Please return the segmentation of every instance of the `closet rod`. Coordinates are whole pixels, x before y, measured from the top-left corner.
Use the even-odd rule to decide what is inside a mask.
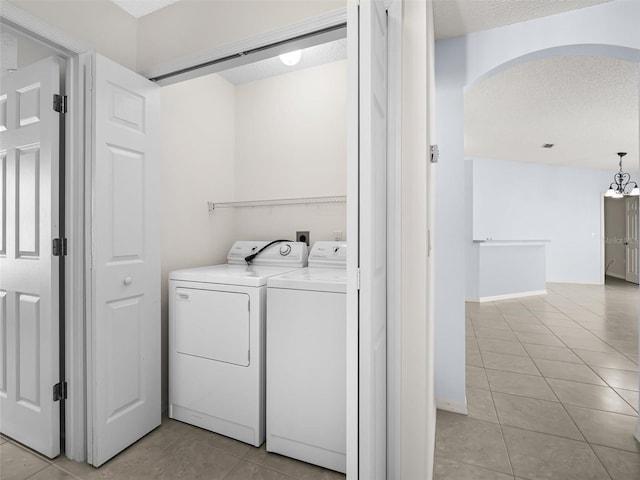
[[[208,202],[209,212],[213,212],[216,208],[233,208],[256,207],[284,206],[289,205],[327,204],[334,203],[342,203],[346,202],[346,195],[342,196],[334,196],[312,197],[281,199],[265,200],[239,201],[235,202]]]

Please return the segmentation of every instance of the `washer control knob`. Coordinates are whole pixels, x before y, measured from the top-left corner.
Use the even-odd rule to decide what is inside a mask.
[[[283,244],[280,248],[280,250],[279,251],[281,256],[287,256],[291,251],[292,250],[290,245],[288,244]]]

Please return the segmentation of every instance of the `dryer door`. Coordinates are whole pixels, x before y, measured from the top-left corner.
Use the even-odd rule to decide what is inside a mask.
[[[175,329],[176,349],[177,353],[194,356],[241,366],[248,366],[250,362],[250,351],[249,322],[250,316],[249,295],[245,293],[227,292],[186,288],[176,288],[175,308],[176,314]]]

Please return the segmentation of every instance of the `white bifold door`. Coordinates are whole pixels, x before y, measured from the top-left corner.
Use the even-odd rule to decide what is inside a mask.
[[[60,405],[54,398],[54,386],[59,380],[59,300],[58,279],[60,258],[53,256],[52,240],[58,236],[59,220],[58,190],[59,164],[59,114],[53,110],[53,95],[60,93],[60,67],[56,58],[48,58],[2,77],[0,81],[0,432],[51,458],[60,454]]]
[[[360,272],[359,311],[359,327],[358,478],[362,480],[381,480],[386,478],[386,393],[387,389],[386,364],[387,319],[386,302],[387,291],[386,254],[387,203],[386,199],[387,141],[387,14],[383,0],[359,1],[359,8],[350,3],[350,8],[358,8],[359,66],[359,96],[352,101],[359,101],[358,127],[359,141],[358,195],[359,205],[358,238],[357,253]]]
[[[91,184],[91,230],[90,321],[88,327],[88,405],[89,437],[88,461],[97,467],[161,424],[160,214],[160,88],[146,79],[97,54],[93,63],[93,87],[92,98],[93,132]]]

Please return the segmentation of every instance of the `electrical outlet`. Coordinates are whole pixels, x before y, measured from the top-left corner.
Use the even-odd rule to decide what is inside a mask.
[[[334,231],[333,234],[333,240],[336,241],[342,241],[342,232],[340,231]]]
[[[297,231],[296,234],[296,241],[299,242],[303,242],[307,244],[308,247],[310,244],[310,232],[308,231]]]

